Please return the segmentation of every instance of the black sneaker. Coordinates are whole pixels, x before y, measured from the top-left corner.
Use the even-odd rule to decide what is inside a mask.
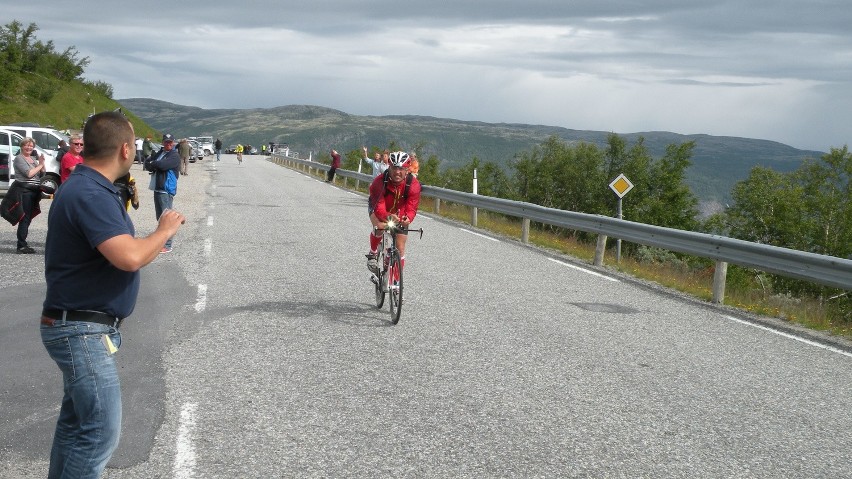
[[[26,247],[18,248],[17,251],[18,254],[35,254],[35,250],[31,247],[27,246]]]

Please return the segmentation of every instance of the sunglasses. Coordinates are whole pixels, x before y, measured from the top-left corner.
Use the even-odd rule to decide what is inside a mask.
[[[74,142],[76,143],[72,143],[72,145],[77,146],[83,146],[83,143],[78,143]]]

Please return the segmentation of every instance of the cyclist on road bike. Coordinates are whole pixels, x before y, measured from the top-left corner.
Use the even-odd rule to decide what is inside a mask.
[[[390,153],[388,170],[376,177],[371,184],[369,190],[368,211],[371,223],[374,228],[369,238],[370,251],[367,255],[367,267],[374,273],[378,273],[377,256],[377,251],[382,238],[382,232],[377,230],[384,229],[389,218],[403,228],[407,228],[416,216],[420,200],[421,186],[418,180],[410,172],[411,158],[409,154],[401,151]],[[401,264],[404,269],[407,234],[400,232],[397,236],[397,247],[400,253]]]

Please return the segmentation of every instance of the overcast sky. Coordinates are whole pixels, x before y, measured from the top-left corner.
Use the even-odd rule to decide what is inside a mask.
[[[701,133],[774,140],[800,148],[823,150],[848,144],[852,130],[852,8],[847,0],[622,0],[378,1],[332,0],[163,1],[87,0],[83,2],[14,2],[2,10],[24,24],[37,23],[37,39],[53,41],[58,52],[72,45],[90,61],[85,78],[112,84],[115,99],[144,97],[205,108],[249,108],[304,104],[319,105],[358,115],[412,114],[477,121],[539,124],[622,133],[662,130],[685,134]]]

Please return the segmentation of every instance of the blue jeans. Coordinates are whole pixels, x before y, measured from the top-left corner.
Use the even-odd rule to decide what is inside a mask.
[[[156,217],[157,221],[166,209],[171,209],[173,205],[173,200],[174,196],[166,192],[154,191],[154,200]],[[167,248],[172,248],[172,238],[169,238],[164,246]]]
[[[219,149],[216,150],[216,156],[218,162],[220,160],[220,156],[221,150]]]
[[[121,337],[117,329],[102,324],[75,321],[57,322],[55,326],[41,326],[41,338],[44,346],[63,374],[64,395],[56,427],[50,459],[49,478],[99,478],[119,442],[122,416],[120,385],[114,355],[108,352],[104,340],[105,335],[111,339],[116,348],[120,347]]]

